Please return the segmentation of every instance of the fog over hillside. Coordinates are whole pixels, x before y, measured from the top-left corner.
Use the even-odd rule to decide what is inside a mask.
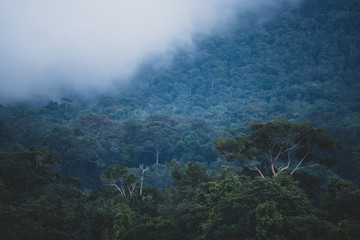
[[[131,1],[65,0],[48,1],[44,0],[32,1],[18,0],[20,1],[2,0],[0,4],[0,52],[0,102],[4,104],[19,101],[25,101],[42,98],[49,100],[63,97],[65,92],[71,91],[84,96],[88,94],[103,93],[127,83],[129,78],[135,73],[138,66],[145,61],[150,61],[155,55],[160,61],[169,62],[172,56],[178,49],[189,50],[196,49],[193,40],[194,35],[208,36],[232,24],[239,13],[255,12],[259,15],[268,15],[281,9],[285,5],[296,6],[299,1],[291,0],[274,0],[270,1],[258,0],[171,0]]]

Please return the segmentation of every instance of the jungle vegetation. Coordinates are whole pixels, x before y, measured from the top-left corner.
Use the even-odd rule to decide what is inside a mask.
[[[360,234],[360,212],[357,205],[360,200],[359,176],[360,156],[360,2],[356,0],[305,0],[298,9],[284,9],[270,20],[258,23],[252,16],[239,16],[238,22],[221,34],[197,39],[197,49],[191,52],[179,51],[168,66],[160,68],[144,63],[128,88],[113,96],[101,96],[88,103],[71,95],[36,106],[30,104],[0,105],[0,239],[250,239],[356,239]]]

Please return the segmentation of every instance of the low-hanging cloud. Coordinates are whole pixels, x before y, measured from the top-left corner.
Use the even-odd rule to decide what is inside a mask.
[[[226,24],[230,23],[239,12],[252,11],[265,11],[271,7],[286,3],[296,3],[296,0],[136,0],[128,1],[116,0],[1,0],[0,8],[0,102],[24,101],[36,98],[55,99],[61,97],[68,90],[81,94],[92,92],[103,93],[113,88],[114,84],[127,81],[134,73],[139,65],[150,56],[167,56],[172,54],[179,48],[185,48],[193,46],[192,37],[196,34],[209,34]]]

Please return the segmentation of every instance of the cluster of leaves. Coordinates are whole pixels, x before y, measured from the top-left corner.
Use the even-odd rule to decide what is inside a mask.
[[[138,194],[128,198],[111,189],[102,189],[86,194],[80,190],[80,180],[72,177],[61,178],[53,169],[54,160],[50,154],[36,148],[32,148],[27,151],[1,156],[0,167],[0,239],[7,239],[137,239],[180,239],[176,233],[174,225],[168,220],[161,218],[157,213],[154,202],[144,201]],[[145,191],[156,198],[157,190],[147,187]],[[115,173],[125,173],[128,169],[116,168]],[[109,171],[105,171],[103,176],[108,176]]]
[[[305,174],[293,175],[284,172],[273,178],[250,177],[245,172],[240,172],[231,167],[224,167],[217,171],[209,172],[204,164],[189,162],[182,166],[177,161],[172,161],[170,167],[173,180],[175,185],[164,190],[148,187],[144,187],[144,196],[137,189],[130,194],[125,194],[113,187],[100,189],[85,193],[80,191],[80,180],[71,177],[61,178],[52,169],[54,160],[48,153],[32,147],[28,151],[0,156],[0,239],[7,239],[200,239],[309,239],[356,239],[360,232],[360,212],[356,205],[360,198],[360,189],[342,178],[332,177],[325,186],[321,187],[316,180]],[[102,175],[105,183],[116,183],[120,178],[123,189],[136,180],[129,170],[120,166],[109,167]]]
[[[58,159],[57,168],[62,177],[69,175],[81,178],[85,188],[92,188],[100,184],[99,174],[109,166],[120,164],[127,167],[137,167],[141,164],[150,165],[165,164],[175,158],[182,162],[193,160],[203,162],[213,162],[216,158],[212,153],[212,139],[222,133],[201,119],[187,119],[179,117],[172,117],[161,114],[154,114],[141,121],[130,119],[124,121],[112,120],[106,115],[100,115],[91,111],[81,111],[76,107],[69,104],[65,105],[59,105],[55,102],[51,102],[47,106],[36,109],[28,107],[0,107],[0,129],[1,133],[0,142],[0,151],[9,153],[19,151],[23,151],[33,145],[41,146]],[[73,117],[68,119],[60,114],[62,111],[74,113]],[[162,185],[166,185],[165,181]]]
[[[60,179],[50,168],[54,162],[54,160],[51,155],[43,151],[33,148],[25,152],[1,156],[0,167],[0,194],[1,228],[0,239],[56,239],[69,237],[69,234],[76,231],[76,204],[76,200],[80,195],[79,190],[75,190],[71,187],[67,188],[63,185],[59,184]]]
[[[353,205],[349,205],[352,200],[359,199],[360,195],[359,188],[338,177],[331,178],[327,184],[325,192],[319,193],[323,195],[315,202],[310,201],[309,196],[316,193],[301,188],[299,182],[306,181],[305,175],[290,175],[286,173],[281,173],[276,177],[265,179],[257,177],[251,178],[235,171],[233,167],[226,167],[217,172],[210,174],[206,172],[206,168],[197,163],[188,162],[183,168],[175,167],[173,172],[175,187],[165,191],[167,202],[161,205],[161,213],[174,221],[184,235],[184,239],[350,239],[355,238],[359,232],[359,210]],[[315,180],[312,184],[316,184]]]

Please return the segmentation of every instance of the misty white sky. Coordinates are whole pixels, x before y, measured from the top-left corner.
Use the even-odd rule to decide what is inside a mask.
[[[241,11],[258,10],[263,11],[270,5],[277,5],[286,2],[296,2],[296,0],[141,0],[121,0],[0,0],[0,103],[27,100],[38,98],[56,99],[63,97],[63,91],[70,89],[80,94],[85,94],[95,91],[99,93],[105,92],[113,87],[114,82],[126,82],[140,64],[154,55],[167,57],[175,52],[179,48],[189,48],[193,45],[192,38],[194,34],[209,34],[234,20],[234,15]]]

